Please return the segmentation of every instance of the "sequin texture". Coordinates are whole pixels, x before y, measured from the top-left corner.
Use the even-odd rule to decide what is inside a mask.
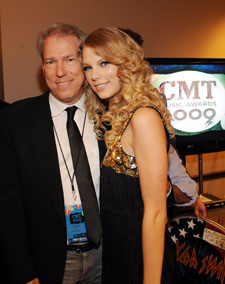
[[[121,144],[121,138],[133,114],[133,111],[129,116],[125,122],[121,132],[116,143],[112,144],[110,148],[108,149],[106,154],[102,163],[102,165],[109,167],[111,167],[115,172],[124,174],[129,175],[133,177],[138,177],[138,172],[135,157],[127,154],[124,151]]]

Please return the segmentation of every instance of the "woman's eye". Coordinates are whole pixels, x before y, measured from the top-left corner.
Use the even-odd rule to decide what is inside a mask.
[[[84,72],[90,70],[92,68],[89,66],[83,66],[83,70]]]
[[[101,64],[102,66],[106,66],[107,65],[111,63],[107,61],[102,61]]]

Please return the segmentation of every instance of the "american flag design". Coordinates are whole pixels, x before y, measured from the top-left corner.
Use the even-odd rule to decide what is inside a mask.
[[[225,284],[225,228],[214,222],[208,219],[186,216],[184,217],[178,217],[173,219],[169,222],[168,229],[171,239],[176,245],[176,278],[172,284],[180,284],[178,283],[187,284],[199,284],[203,283],[212,284],[216,283]]]

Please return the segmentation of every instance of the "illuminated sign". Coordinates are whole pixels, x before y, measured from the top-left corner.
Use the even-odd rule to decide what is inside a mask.
[[[162,75],[154,74],[152,77],[152,84],[159,88],[160,93],[165,94],[167,101],[167,106],[172,116],[172,124],[176,131],[188,134],[197,134],[210,129],[216,125],[219,130],[225,129],[225,89],[224,87],[225,75],[217,74],[211,74],[198,71],[186,70]]]

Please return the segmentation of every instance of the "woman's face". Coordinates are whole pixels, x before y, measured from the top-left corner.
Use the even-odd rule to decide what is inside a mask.
[[[119,79],[117,75],[118,69],[116,65],[110,63],[100,56],[96,54],[94,49],[90,47],[83,47],[83,69],[87,80],[90,86],[94,92],[98,95],[100,99],[105,99],[103,100],[109,99],[113,97],[118,94],[121,90],[121,84]]]

